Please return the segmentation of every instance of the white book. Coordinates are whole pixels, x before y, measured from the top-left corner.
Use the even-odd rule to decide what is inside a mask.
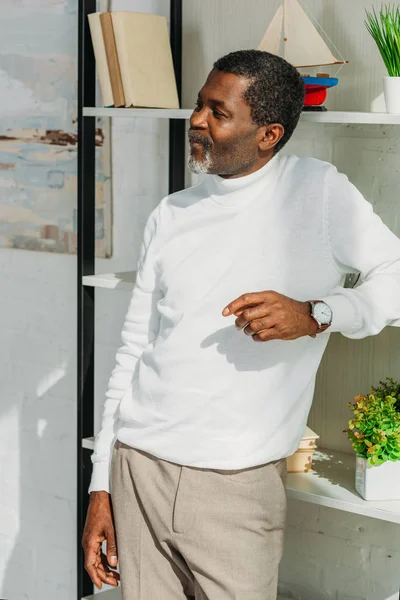
[[[125,107],[163,108],[172,109],[179,108],[179,104],[167,20],[164,16],[126,11],[111,12],[120,69],[125,97]]]
[[[101,12],[88,14],[88,18],[92,41],[101,91],[103,107],[113,107],[114,103],[111,83],[107,59],[100,18]]]

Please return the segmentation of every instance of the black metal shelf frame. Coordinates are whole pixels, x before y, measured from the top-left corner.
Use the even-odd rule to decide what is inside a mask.
[[[78,8],[78,149],[77,170],[78,174],[77,205],[77,600],[93,593],[93,585],[84,568],[84,558],[81,542],[89,501],[88,488],[90,482],[91,470],[90,450],[82,448],[82,438],[94,436],[94,354],[95,332],[95,287],[83,286],[83,276],[95,274],[95,140],[96,124],[95,117],[83,116],[83,106],[96,106],[96,86],[95,61],[88,23],[87,15],[96,11],[96,0],[79,0]],[[184,188],[185,156],[185,120],[171,119],[169,127],[169,194]],[[170,38],[179,98],[181,103],[182,73],[182,0],[170,0]]]

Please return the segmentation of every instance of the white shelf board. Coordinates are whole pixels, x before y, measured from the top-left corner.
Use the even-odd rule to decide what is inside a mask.
[[[98,287],[112,289],[117,289],[132,290],[136,279],[136,272],[132,271],[128,271],[126,272],[122,272],[102,274],[95,275],[83,276],[82,281],[85,286]]]
[[[94,450],[94,447],[95,437],[89,437],[87,438],[83,438],[82,441],[82,447],[87,449]]]
[[[289,472],[287,483],[287,494],[289,498],[349,512],[400,524],[400,501],[386,501],[372,502],[363,500],[355,490],[355,453],[351,454],[322,449],[316,451],[313,462],[314,472],[297,474]],[[94,437],[82,439],[82,447],[94,450]]]
[[[289,498],[304,501],[369,517],[400,524],[400,501],[386,501],[372,502],[363,500],[355,490],[355,453],[350,454],[328,450],[321,449],[316,451],[313,462],[313,472],[297,474],[289,472],[287,483],[287,494]]]
[[[327,111],[325,112],[303,112],[301,116],[301,122],[325,123],[340,124],[381,124],[386,125],[395,124],[400,125],[400,114],[377,113],[369,112],[357,112],[351,111],[347,112],[339,111]]]
[[[113,108],[91,107],[83,107],[83,116],[110,117],[152,118],[171,119],[189,119],[194,109],[171,109],[131,108]]]
[[[377,113],[369,112],[341,111],[328,111],[324,112],[302,112],[301,118],[301,122],[323,123],[344,124],[369,124],[400,125],[400,114]],[[192,113],[192,109],[151,109],[119,108],[85,107],[83,110],[83,116],[112,117],[160,118],[165,119],[173,118],[176,119],[189,119]]]

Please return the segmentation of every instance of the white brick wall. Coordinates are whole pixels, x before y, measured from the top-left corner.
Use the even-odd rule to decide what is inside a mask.
[[[400,583],[399,575],[400,555],[400,527],[381,521],[301,502],[290,501],[288,507],[288,524],[284,557],[281,566],[281,589],[299,600],[398,600]]]
[[[0,301],[1,359],[0,462],[0,594],[2,598],[34,600],[53,597],[70,600],[75,586],[75,462],[76,430],[75,371],[74,359],[75,351],[75,258],[12,250],[2,250],[0,255],[2,286]]]

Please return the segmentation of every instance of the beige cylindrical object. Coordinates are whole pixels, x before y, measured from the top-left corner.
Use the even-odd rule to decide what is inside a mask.
[[[312,459],[316,448],[300,449],[294,454],[287,458],[287,469],[288,473],[295,473],[308,472],[312,470]]]
[[[312,461],[315,450],[317,447],[316,440],[320,437],[307,426],[306,430],[302,438],[297,451],[291,456],[287,458],[287,469],[288,473],[299,473],[312,471]]]

